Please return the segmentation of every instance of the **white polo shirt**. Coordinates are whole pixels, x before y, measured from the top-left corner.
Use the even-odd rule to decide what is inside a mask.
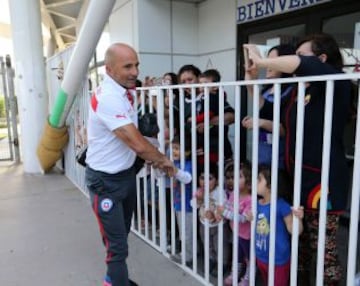
[[[117,137],[113,131],[118,128],[130,124],[137,126],[137,113],[127,97],[127,90],[117,83],[106,74],[104,80],[91,97],[91,101],[89,113],[87,134],[88,136],[88,146],[86,162],[92,169],[112,174],[128,169],[133,165],[137,154],[125,144],[122,140]],[[135,89],[131,94],[134,98]]]

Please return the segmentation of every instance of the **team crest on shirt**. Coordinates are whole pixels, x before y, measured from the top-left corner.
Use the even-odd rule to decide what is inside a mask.
[[[101,210],[105,212],[109,212],[111,209],[113,205],[113,203],[111,199],[107,198],[106,198],[102,200],[101,203]]]
[[[304,104],[305,106],[310,102],[311,98],[311,94],[307,94],[304,99]]]

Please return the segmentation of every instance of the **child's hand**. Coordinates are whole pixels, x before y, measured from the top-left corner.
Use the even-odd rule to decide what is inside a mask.
[[[204,196],[204,191],[203,189],[199,189],[195,194],[196,199],[199,200],[203,200]]]
[[[211,222],[215,221],[215,219],[216,219],[214,214],[213,212],[209,210],[205,210],[205,212],[204,217],[210,221]]]
[[[246,220],[248,221],[252,221],[253,219],[253,215],[252,211],[247,211],[249,212],[245,213]]]
[[[197,132],[200,133],[204,133],[204,129],[205,127],[204,123],[198,123],[196,126]]]
[[[218,205],[216,209],[216,213],[220,215],[222,215],[225,209],[226,208],[222,205]]]
[[[222,213],[219,213],[215,212],[215,220],[216,222],[220,222],[223,218],[221,214]]]
[[[294,216],[300,219],[303,219],[304,215],[304,207],[302,206],[297,207],[299,208],[291,207],[292,213]]]
[[[205,155],[204,154],[204,150],[201,148],[200,148],[196,150],[196,154],[199,156]]]
[[[225,209],[226,208],[222,205],[217,205],[219,206],[216,206],[215,212],[215,216],[216,222],[220,222],[223,218],[223,213]]]

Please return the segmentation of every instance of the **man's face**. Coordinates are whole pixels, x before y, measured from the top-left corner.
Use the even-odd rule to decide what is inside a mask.
[[[180,76],[180,84],[194,84],[198,83],[198,77],[191,71],[184,71]],[[191,88],[186,88],[184,89],[187,94],[191,94]]]
[[[108,73],[117,83],[121,85],[125,88],[135,88],[136,84],[136,80],[138,76],[139,72],[138,68],[139,64],[138,58],[136,52],[129,50],[122,50],[117,52],[116,57],[114,57],[114,62],[110,64],[106,67]]]
[[[214,82],[212,78],[211,77],[207,77],[201,76],[199,78],[199,83],[204,84],[208,83],[212,83]],[[209,93],[216,93],[218,92],[218,88],[216,87],[210,87],[209,89]],[[199,87],[201,88],[198,88],[200,95],[201,93],[204,94],[205,92],[205,88],[203,87]]]

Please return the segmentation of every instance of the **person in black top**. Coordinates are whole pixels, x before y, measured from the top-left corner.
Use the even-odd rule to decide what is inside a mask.
[[[201,73],[200,69],[192,64],[188,64],[181,67],[178,72],[178,84],[198,84],[199,82],[199,77]],[[191,115],[191,109],[192,93],[192,89],[190,88],[184,88],[184,114],[185,122]],[[197,100],[199,96],[199,89],[195,87],[195,100]],[[180,122],[179,121],[179,125],[184,123]],[[180,108],[180,103],[179,106]]]
[[[268,84],[263,86],[259,100],[259,127],[258,164],[263,164],[271,166],[272,158],[272,144],[273,116],[274,94],[274,84]],[[281,44],[270,48],[267,54],[267,58],[274,58],[285,55],[295,55],[295,48],[289,44]],[[266,79],[282,78],[294,76],[291,74],[281,72],[267,67],[266,72]],[[290,95],[293,90],[294,86],[293,84],[281,84],[281,102]],[[279,144],[279,168],[284,169],[284,137],[281,137]],[[259,71],[256,69],[247,69],[245,66],[245,80],[257,79]],[[253,129],[253,119],[251,116],[247,116],[242,119],[242,125],[248,129]],[[253,85],[247,85],[248,95],[253,96]]]
[[[342,272],[337,253],[336,238],[340,214],[345,210],[349,185],[349,177],[343,142],[343,135],[351,104],[351,82],[348,80],[334,81],[332,123],[329,180],[328,190],[321,189],[322,156],[326,89],[326,82],[322,81],[307,83],[305,93],[305,105],[302,170],[301,185],[301,204],[305,206],[304,233],[300,240],[299,262],[300,278],[315,279],[310,276],[310,271],[315,269],[314,261],[317,253],[317,243],[319,219],[319,198],[324,192],[328,192],[325,251],[324,270],[324,285],[338,285],[341,278]],[[270,67],[283,72],[294,73],[298,76],[324,75],[342,73],[343,61],[338,45],[332,36],[325,34],[314,34],[303,39],[298,45],[295,56],[284,56],[272,59],[263,59],[254,45],[243,45],[248,51],[254,68],[261,67]],[[282,114],[282,121],[286,136],[285,161],[286,168],[290,175],[293,175],[295,156],[297,105],[297,97],[294,92],[290,97]],[[305,281],[304,285],[309,285],[309,281]]]
[[[226,93],[220,94],[218,87],[209,87],[209,136],[210,162],[217,163],[219,159],[219,112],[220,114],[219,105],[219,96],[224,96],[224,159],[228,160],[232,159],[232,148],[228,136],[229,125],[233,123],[235,119],[234,110],[226,100]],[[199,88],[199,97],[196,103],[196,118],[197,138],[198,160],[199,165],[204,163],[204,135],[204,122],[206,114],[205,111],[205,93],[204,88]],[[220,82],[221,78],[220,73],[215,69],[209,69],[200,74],[199,79],[199,83],[205,83]],[[188,119],[188,124],[191,124],[191,116]]]

